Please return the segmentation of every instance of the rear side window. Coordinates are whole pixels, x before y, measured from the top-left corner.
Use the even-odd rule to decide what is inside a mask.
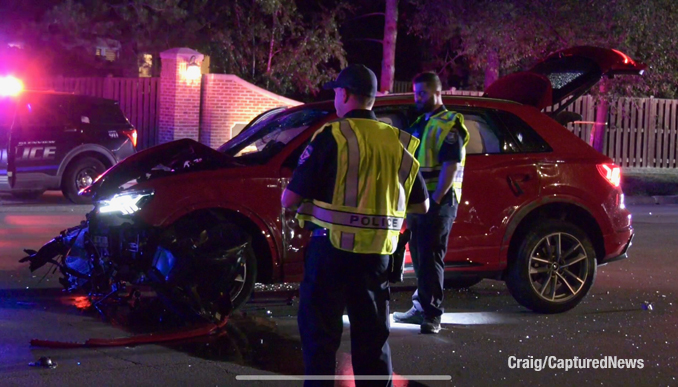
[[[455,106],[449,104],[448,109],[462,114],[464,118],[464,124],[469,133],[469,139],[466,149],[466,155],[481,154],[491,154],[514,153],[519,151],[512,137],[501,122],[491,116],[487,111],[481,110],[473,110],[459,109]],[[374,109],[376,115],[379,120],[402,130],[408,130],[409,126],[413,124],[419,114],[412,105],[400,105],[398,106],[386,106],[378,107]]]
[[[506,142],[506,134],[502,132],[490,118],[483,114],[463,112],[464,121],[464,125],[467,129],[469,133],[469,140],[466,147],[466,151],[467,155],[478,154],[493,154],[506,153],[507,147],[503,146]]]
[[[29,128],[50,128],[61,127],[67,124],[68,101],[63,98],[56,97],[49,95],[34,95],[23,99],[19,102],[17,112],[20,118],[22,127]]]
[[[496,111],[497,115],[513,138],[517,152],[531,153],[536,152],[548,152],[552,150],[550,146],[526,123],[522,119],[511,113],[503,111]]]
[[[85,101],[81,100],[76,102],[73,113],[75,122],[100,126],[126,126],[130,124],[118,105],[114,103],[104,103],[96,101]]]

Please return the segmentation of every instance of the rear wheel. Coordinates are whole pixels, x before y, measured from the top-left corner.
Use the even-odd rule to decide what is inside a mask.
[[[515,251],[515,258],[509,266],[506,282],[509,290],[515,299],[522,305],[538,313],[560,313],[574,308],[586,295],[594,282],[597,266],[595,251],[589,237],[578,227],[566,221],[542,219],[533,224],[532,228],[524,236],[523,240]]]
[[[97,177],[103,173],[106,169],[105,165],[99,160],[93,157],[83,157],[71,163],[64,174],[62,182],[62,191],[65,197],[75,204],[87,204],[91,203],[91,199],[83,196],[79,196],[78,192],[82,189],[92,184]]]

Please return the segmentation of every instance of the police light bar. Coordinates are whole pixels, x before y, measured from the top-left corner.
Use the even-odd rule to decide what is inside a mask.
[[[24,88],[23,83],[18,79],[14,77],[10,76],[6,76],[4,77],[0,77],[0,97],[8,97],[15,96],[22,92]]]

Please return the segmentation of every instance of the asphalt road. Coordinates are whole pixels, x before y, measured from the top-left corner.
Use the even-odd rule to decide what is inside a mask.
[[[523,385],[678,385],[678,291],[676,262],[678,254],[678,205],[632,206],[636,235],[629,259],[599,268],[595,285],[587,298],[574,310],[560,315],[538,315],[518,306],[501,282],[486,280],[466,291],[446,291],[443,331],[438,335],[420,335],[417,327],[393,324],[390,341],[395,372],[399,375],[449,376],[449,381],[411,380],[408,385],[508,386]],[[97,314],[77,309],[87,300],[63,293],[58,289],[57,277],[49,275],[40,281],[45,272],[31,273],[16,261],[23,256],[21,248],[37,248],[64,228],[77,224],[86,212],[86,206],[71,206],[61,202],[29,204],[4,202],[0,203],[0,385],[163,385],[167,386],[250,385],[300,385],[300,382],[250,381],[235,380],[237,375],[295,375],[303,373],[296,319],[296,300],[286,301],[289,291],[278,292],[273,300],[257,297],[232,319],[223,335],[166,345],[92,349],[50,349],[29,347],[30,339],[37,338],[81,342],[91,337],[114,338],[152,330],[155,324],[143,324],[144,314],[135,317],[119,312],[114,323],[103,322]],[[643,369],[555,369],[547,367],[541,371],[509,368],[509,359],[526,359],[533,364],[546,358],[553,366],[566,366],[565,359],[604,359],[609,356],[619,359],[642,360]],[[412,283],[393,289],[391,310],[408,309]],[[340,373],[350,374],[350,339],[346,322],[345,331],[338,357]],[[59,366],[54,369],[43,369],[27,366],[42,356],[50,356]]]

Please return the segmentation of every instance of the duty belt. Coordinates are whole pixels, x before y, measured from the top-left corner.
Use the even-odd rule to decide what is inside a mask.
[[[314,237],[327,237],[329,234],[329,230],[325,228],[320,228],[313,230],[311,236]]]

